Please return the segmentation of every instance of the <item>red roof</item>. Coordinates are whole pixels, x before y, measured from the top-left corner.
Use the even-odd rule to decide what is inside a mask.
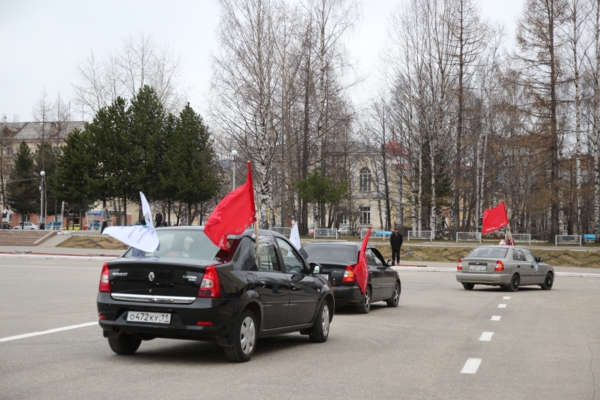
[[[394,156],[403,156],[407,155],[405,148],[404,148],[396,141],[390,141],[385,144],[386,152],[391,155]]]

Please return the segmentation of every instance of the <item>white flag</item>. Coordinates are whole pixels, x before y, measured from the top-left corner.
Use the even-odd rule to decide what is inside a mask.
[[[116,227],[108,227],[104,229],[103,234],[107,234],[128,245],[143,251],[150,252],[155,251],[159,244],[159,241],[154,227],[153,227],[151,210],[145,197],[141,191],[140,195],[142,206],[142,211],[147,225],[126,226]]]
[[[142,207],[143,217],[146,223],[146,225],[153,227],[153,223],[152,214],[150,207],[145,197],[141,191],[140,195]]]
[[[301,247],[301,245],[299,233],[297,222],[294,222],[291,231],[289,241],[299,250]]]

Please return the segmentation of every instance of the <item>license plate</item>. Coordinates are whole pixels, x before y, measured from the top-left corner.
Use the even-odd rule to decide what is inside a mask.
[[[486,271],[487,267],[487,265],[470,265],[469,268],[470,271]]]
[[[128,322],[154,323],[163,324],[170,324],[171,317],[171,313],[164,313],[142,312],[128,312],[127,319]]]

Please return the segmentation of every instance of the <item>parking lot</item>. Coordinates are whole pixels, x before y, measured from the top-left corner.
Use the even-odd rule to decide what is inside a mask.
[[[249,363],[235,364],[226,361],[222,349],[213,343],[156,339],[142,344],[135,356],[116,356],[109,348],[97,324],[95,301],[102,261],[0,258],[0,398],[12,399],[49,398],[230,398],[433,399],[600,399],[600,283],[600,277],[557,277],[551,292],[532,287],[511,293],[495,288],[476,287],[474,291],[465,291],[450,272],[401,271],[402,291],[399,308],[387,308],[384,303],[375,303],[369,315],[360,315],[351,310],[340,310],[334,317],[328,342],[316,345],[300,334],[283,335],[260,340],[255,355]]]

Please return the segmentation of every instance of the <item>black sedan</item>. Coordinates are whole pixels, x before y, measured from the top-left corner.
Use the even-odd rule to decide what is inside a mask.
[[[308,261],[320,264],[321,268],[321,273],[328,281],[333,290],[336,305],[356,305],[359,313],[369,313],[372,302],[385,301],[389,307],[398,307],[401,291],[401,281],[396,271],[389,267],[391,261],[386,262],[381,254],[376,248],[368,246],[366,252],[369,268],[369,277],[368,286],[365,294],[362,293],[358,285],[354,272],[358,259],[361,243],[351,242],[314,242],[306,244],[300,251]]]
[[[326,342],[335,305],[334,298],[326,280],[319,275],[319,265],[308,263],[281,234],[269,231],[259,231],[259,252],[252,229],[241,235],[228,237],[228,251],[217,248],[204,233],[202,227],[170,227],[157,229],[160,245],[154,252],[144,252],[131,247],[122,257],[104,264],[101,276],[97,304],[100,325],[111,348],[117,354],[133,354],[144,340],[159,338],[202,340],[213,340],[223,347],[228,359],[235,362],[247,362],[254,353],[257,339],[268,335],[295,332],[308,335],[313,342]]]

